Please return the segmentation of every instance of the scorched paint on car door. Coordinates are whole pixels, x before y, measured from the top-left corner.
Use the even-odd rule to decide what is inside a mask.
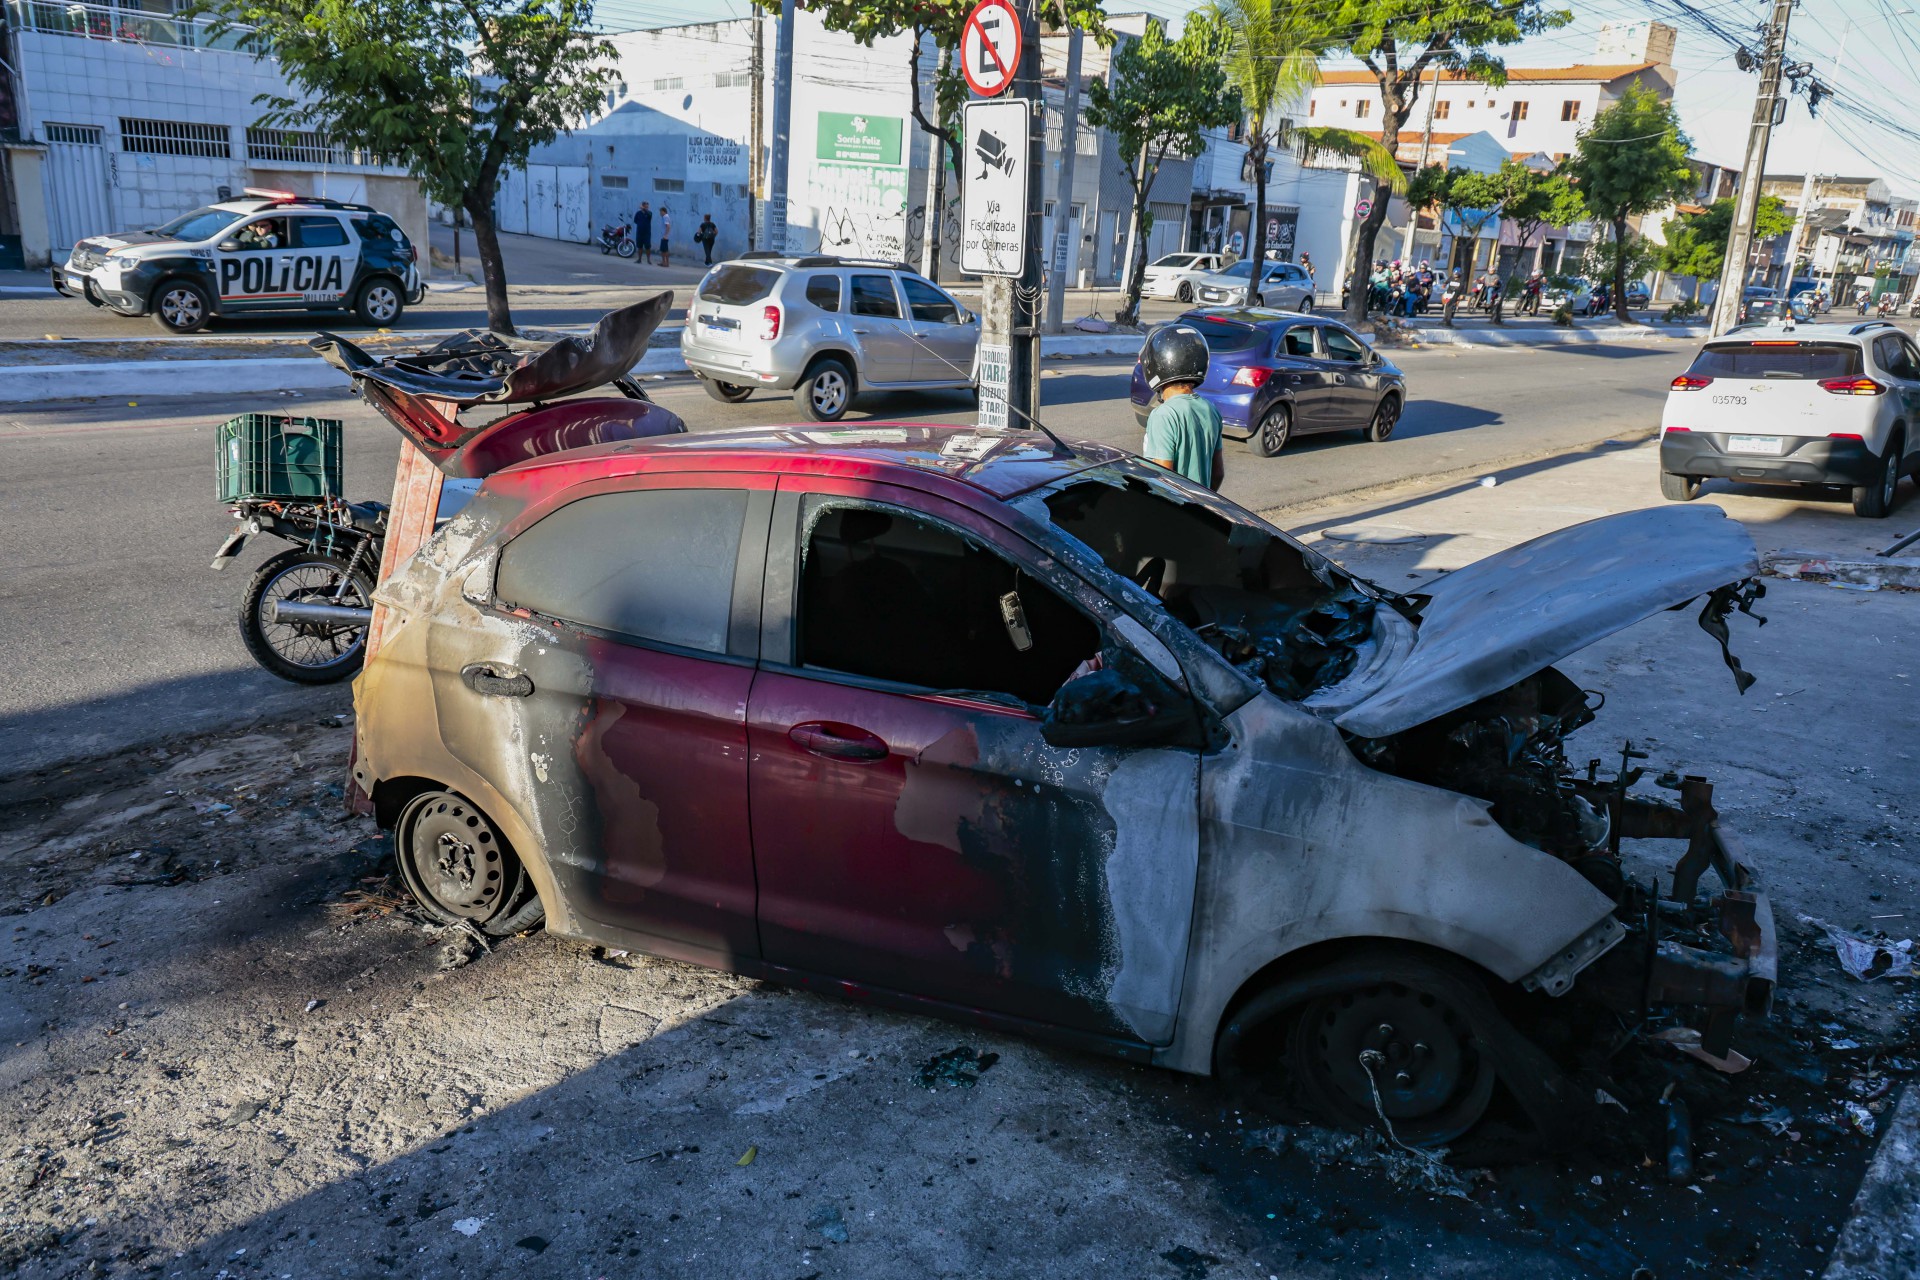
[[[770,547],[763,663],[750,700],[751,808],[763,951],[769,964],[1107,1035],[1161,1044],[1171,1032],[1184,965],[1197,853],[1197,753],[1179,748],[1053,748],[1042,739],[1037,714],[1067,678],[1111,643],[1100,625],[1056,591],[1066,572],[993,525],[962,507],[889,486],[809,480],[805,497],[783,488]]]

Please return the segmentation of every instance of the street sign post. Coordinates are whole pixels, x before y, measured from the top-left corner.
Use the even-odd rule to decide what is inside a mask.
[[[1028,245],[1027,196],[1031,177],[1027,144],[1030,125],[1030,105],[1024,98],[968,102],[963,109],[963,157],[968,170],[962,190],[961,267],[965,273],[1019,277],[1024,271]]]
[[[963,75],[971,88],[985,98],[998,95],[1013,83],[1023,48],[1022,21],[1009,0],[981,0],[969,14],[963,31],[961,57]]]

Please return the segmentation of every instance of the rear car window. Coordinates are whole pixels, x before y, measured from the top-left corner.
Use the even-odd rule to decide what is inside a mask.
[[[1315,345],[1312,327],[1301,326],[1288,329],[1282,334],[1278,349],[1279,354],[1298,357],[1313,357],[1315,353]]]
[[[840,311],[842,287],[840,277],[833,275],[816,275],[808,278],[805,291],[806,298],[809,303],[825,311],[836,312]]]
[[[881,275],[854,275],[852,279],[852,313],[856,315],[892,318],[899,318],[900,314],[891,279]]]
[[[355,228],[362,239],[375,241],[385,239],[389,239],[397,243],[403,243],[406,239],[397,224],[390,218],[384,215],[376,214],[366,217],[359,217],[352,219]]]
[[[780,273],[773,269],[730,263],[722,266],[708,276],[701,284],[698,295],[699,300],[727,305],[745,305],[766,297],[777,283]]]
[[[1185,318],[1181,323],[1197,330],[1204,337],[1211,352],[1226,352],[1247,350],[1260,344],[1260,331],[1249,325],[1204,317]]]
[[[1688,371],[1690,375],[1734,378],[1819,379],[1860,375],[1861,371],[1860,349],[1852,344],[1789,341],[1771,342],[1718,343],[1703,348]]]
[[[343,246],[348,243],[345,230],[336,218],[323,216],[305,216],[292,219],[297,247],[310,248]]]
[[[745,490],[685,489],[617,492],[586,497],[560,508],[520,534],[502,551],[495,592],[500,602],[621,636],[714,653],[725,652],[736,562],[747,503]]]

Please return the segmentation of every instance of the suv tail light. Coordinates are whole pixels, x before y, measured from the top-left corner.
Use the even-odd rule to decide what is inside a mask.
[[[1683,374],[1674,378],[1669,389],[1676,391],[1704,389],[1714,381],[1711,377],[1688,374]]]
[[[1834,394],[1847,395],[1879,395],[1885,393],[1886,387],[1871,378],[1861,377],[1854,378],[1842,377],[1821,380],[1820,385],[1822,389]]]
[[[1232,385],[1259,388],[1271,377],[1273,369],[1257,366],[1241,366],[1236,371],[1232,379]]]
[[[769,304],[763,308],[761,329],[759,336],[762,341],[772,341],[778,338],[781,329],[782,317],[781,309],[777,306]]]

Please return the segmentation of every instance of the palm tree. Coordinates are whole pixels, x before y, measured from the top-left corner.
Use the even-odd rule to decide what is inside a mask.
[[[1237,90],[1246,109],[1245,138],[1247,161],[1254,175],[1256,200],[1249,240],[1249,261],[1255,264],[1248,281],[1246,303],[1252,305],[1263,274],[1267,195],[1267,160],[1272,151],[1294,149],[1304,155],[1329,154],[1358,160],[1365,170],[1397,191],[1404,189],[1405,178],[1394,156],[1375,138],[1353,130],[1296,126],[1284,109],[1303,100],[1319,82],[1319,55],[1340,43],[1310,7],[1283,0],[1214,0],[1205,13],[1227,33],[1224,67],[1229,83]]]

